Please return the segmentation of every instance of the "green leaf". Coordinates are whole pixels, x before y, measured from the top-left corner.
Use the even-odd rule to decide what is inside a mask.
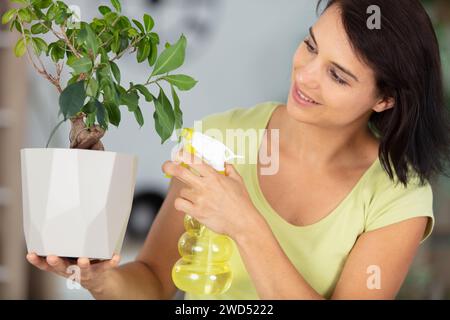
[[[31,33],[34,34],[43,34],[48,32],[49,30],[49,28],[45,25],[42,23],[36,23],[38,24],[34,24],[31,28]]]
[[[33,7],[32,14],[33,12],[33,17],[32,15],[33,20],[43,20],[45,19],[45,15],[42,11],[38,6],[34,4],[32,7]]]
[[[108,114],[103,104],[101,103],[96,99],[95,98],[94,103],[96,107],[96,113],[98,122],[102,128],[106,130],[108,127]]]
[[[37,0],[39,1],[35,1],[31,2],[38,8],[41,9],[45,9],[49,7],[53,2],[52,0]]]
[[[144,39],[140,41],[138,46],[137,59],[138,63],[140,63],[146,60],[150,54],[151,46],[150,42],[145,39]]]
[[[132,27],[130,20],[126,17],[125,16],[121,16],[118,21],[117,24],[121,31],[123,32],[123,31]]]
[[[174,86],[171,85],[171,90],[174,106],[174,113],[175,123],[174,125],[175,129],[181,129],[183,125],[183,114],[180,108],[180,101],[178,96],[175,90]]]
[[[19,33],[22,34],[22,28],[18,20],[18,18],[16,18],[13,23],[14,23],[14,26]]]
[[[158,34],[153,32],[151,32],[148,36],[152,43],[158,44],[160,43],[160,39]]]
[[[91,78],[88,83],[87,90],[86,89],[87,96],[96,97],[97,97],[98,93],[99,85],[96,79],[95,78]]]
[[[16,57],[21,57],[26,53],[27,47],[27,42],[30,40],[27,38],[20,38],[17,42],[14,51]]]
[[[84,28],[86,31],[86,43],[88,48],[91,49],[95,57],[96,55],[97,57],[98,48],[99,46],[98,41],[96,37],[96,35],[92,29],[88,24],[84,24]]]
[[[180,90],[185,91],[192,89],[197,83],[197,81],[191,77],[186,75],[178,74],[180,75],[170,75],[163,77],[163,78],[171,84],[175,86]]]
[[[96,112],[96,108],[95,104],[93,100],[89,100],[89,101],[86,105],[85,104],[81,110],[84,113],[89,114],[94,113]]]
[[[111,69],[115,79],[120,85],[121,79],[121,73],[119,68],[115,62],[110,62]]]
[[[161,87],[159,95],[157,100],[154,100],[155,106],[155,111],[153,115],[155,122],[155,128],[158,134],[161,138],[161,145],[168,139],[169,139],[173,132],[175,123],[175,119],[174,112],[170,103],[170,102]]]
[[[156,43],[152,42],[151,48],[151,52],[148,58],[148,62],[150,66],[153,66],[155,64],[157,57],[158,52],[158,48]]]
[[[127,36],[128,35],[121,35],[120,38],[120,52],[121,52],[127,49],[129,44],[129,40]]]
[[[105,15],[110,12],[111,12],[111,9],[107,6],[101,6],[98,8],[99,12],[103,15]]]
[[[130,38],[137,37],[139,35],[138,31],[134,28],[129,28],[128,31],[128,37],[132,37]]]
[[[153,18],[149,15],[148,14],[144,14],[143,20],[144,19],[145,30],[146,32],[150,32],[153,28],[154,26],[154,22]]]
[[[34,37],[36,38],[32,38],[32,42],[33,48],[35,52],[38,56],[43,52],[47,52],[48,48],[48,46],[44,40],[40,38]]]
[[[118,106],[113,104],[113,103],[108,102],[104,102],[104,106],[107,111],[109,120],[110,123],[117,127],[119,127],[119,126],[121,119],[121,114],[120,110]]]
[[[133,112],[138,108],[139,100],[139,95],[134,91],[127,93],[126,94],[121,96],[121,105],[125,105],[127,106],[129,111],[132,112]]]
[[[114,32],[114,36],[113,34],[114,39],[111,44],[111,48],[112,52],[118,54],[120,51],[121,42],[120,41],[119,32]]]
[[[75,74],[87,73],[90,72],[93,66],[91,59],[90,59],[87,57],[83,57],[78,59],[76,59],[73,63],[72,61],[69,65],[73,70],[74,68]]]
[[[58,44],[60,42],[53,42],[55,43],[51,43],[48,47],[48,55],[49,53],[51,57],[54,62],[58,62],[59,60],[63,59],[65,54],[65,50],[61,48]]]
[[[94,126],[95,122],[95,118],[96,114],[95,113],[91,113],[87,115],[86,124],[87,127],[90,128]]]
[[[23,9],[19,9],[18,14],[21,20],[25,22],[30,23],[32,20],[32,15],[31,11],[27,8],[21,8]]]
[[[132,19],[133,23],[137,26],[142,33],[145,33],[145,30],[142,24],[138,20]]]
[[[154,98],[152,94],[150,92],[144,85],[139,84],[134,86],[145,98],[147,102],[150,102],[154,100]]]
[[[58,6],[54,4],[52,4],[48,10],[46,16],[48,20],[54,20],[58,12]]]
[[[85,81],[80,81],[66,87],[60,96],[59,101],[60,110],[63,115],[65,120],[77,114],[83,108],[84,102],[86,98],[85,85]]]
[[[111,25],[116,21],[119,16],[116,12],[110,12],[106,14],[105,13],[104,19],[105,17],[105,20],[109,26],[113,26]]]
[[[76,75],[72,76],[69,80],[67,84],[68,85],[75,83],[78,81],[79,75]]]
[[[6,24],[13,20],[13,19],[17,13],[17,9],[13,8],[14,9],[9,9],[2,17],[2,24]]]
[[[141,128],[144,124],[144,119],[140,108],[138,106],[134,112],[135,118],[137,122],[140,126]]]
[[[119,0],[111,0],[111,2],[113,6],[116,10],[117,12],[121,12],[121,4]]]
[[[56,14],[55,19],[56,20],[54,20],[57,25],[61,25],[66,22],[66,18],[67,19],[69,14],[68,14],[66,10],[60,7],[59,6]]]
[[[152,76],[163,74],[169,72],[178,68],[184,63],[185,55],[185,51],[187,42],[185,37],[186,36],[182,35],[176,44],[164,50],[158,58],[155,65],[154,69],[152,73]]]
[[[28,4],[28,1],[26,0],[9,0],[13,3],[16,3],[26,5]]]

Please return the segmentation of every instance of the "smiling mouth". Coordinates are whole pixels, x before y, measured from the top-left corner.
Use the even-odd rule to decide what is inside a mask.
[[[302,99],[307,102],[317,105],[321,104],[317,102],[306,95],[299,89],[295,86],[294,85],[294,90],[296,90],[296,92],[300,97]]]

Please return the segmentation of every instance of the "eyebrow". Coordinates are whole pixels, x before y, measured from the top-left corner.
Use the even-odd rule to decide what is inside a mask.
[[[342,66],[335,62],[331,62],[331,64],[335,66],[336,68],[340,69],[340,70],[354,79],[358,82],[359,82],[358,78],[351,72]],[[309,29],[309,31],[310,35],[313,40],[315,43],[317,47],[319,47],[318,46],[313,30],[311,26]]]

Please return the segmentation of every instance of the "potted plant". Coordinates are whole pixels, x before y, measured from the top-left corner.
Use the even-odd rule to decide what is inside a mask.
[[[166,43],[163,51],[158,55],[159,35],[153,31],[154,20],[146,13],[140,21],[122,15],[120,0],[111,0],[111,6],[98,6],[99,17],[89,22],[80,21],[73,10],[64,1],[44,0],[10,0],[17,5],[2,16],[2,23],[19,32],[20,37],[14,49],[16,57],[27,56],[34,69],[52,84],[59,92],[59,115],[62,119],[51,133],[45,149],[21,149],[24,230],[28,250],[43,256],[51,254],[66,257],[86,257],[100,259],[108,259],[120,252],[132,204],[137,165],[136,156],[105,151],[101,140],[110,125],[118,127],[121,120],[121,107],[133,113],[139,126],[143,127],[144,119],[141,110],[143,100],[154,105],[153,115],[155,128],[163,143],[182,127],[183,122],[177,90],[190,90],[197,82],[187,75],[169,74],[183,65],[185,57],[186,39],[183,34],[175,44]],[[143,83],[131,83],[126,87],[121,81],[121,68],[115,63],[127,53],[134,53],[138,62],[149,68],[147,81]],[[69,120],[71,126],[68,149],[47,148],[51,139],[58,127]],[[43,63],[43,58],[51,59],[55,66],[53,74]],[[170,85],[172,103],[160,85],[164,82]],[[65,85],[62,80],[63,71],[70,68],[70,78]],[[46,41],[41,37],[46,34],[53,38],[53,42]],[[160,93],[156,96],[149,90],[152,85]]]

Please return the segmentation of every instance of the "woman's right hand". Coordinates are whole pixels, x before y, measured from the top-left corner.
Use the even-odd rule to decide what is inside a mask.
[[[107,271],[117,267],[120,261],[120,256],[116,254],[110,260],[106,260],[98,262],[91,262],[88,258],[68,259],[51,255],[46,257],[40,257],[34,253],[28,253],[26,257],[29,262],[30,263],[41,270],[51,272],[66,278],[71,277],[73,280],[73,272],[70,271],[69,267],[73,265],[78,265],[80,272],[79,277],[81,286],[90,291],[100,289],[103,281],[103,276]]]

